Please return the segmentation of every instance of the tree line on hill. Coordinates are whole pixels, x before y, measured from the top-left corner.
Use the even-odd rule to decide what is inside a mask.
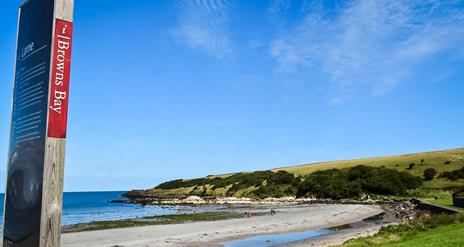
[[[413,175],[407,172],[401,172],[397,170],[380,167],[372,167],[363,165],[359,165],[345,170],[333,169],[311,173],[300,185],[296,196],[304,196],[309,197],[337,199],[348,198],[358,198],[364,194],[389,195],[401,195],[405,194],[407,190],[418,188],[422,183],[422,178]]]
[[[215,190],[222,189],[222,194],[226,196],[241,196],[257,198],[292,196],[301,197],[309,197],[333,199],[352,198],[359,198],[364,195],[368,194],[377,195],[405,195],[408,190],[415,189],[421,186],[424,180],[430,180],[434,178],[437,173],[435,169],[429,168],[424,171],[424,177],[415,176],[407,172],[383,167],[374,167],[363,165],[359,165],[351,168],[322,170],[314,172],[306,176],[296,176],[286,171],[281,170],[276,172],[268,171],[259,171],[248,173],[237,173],[229,176],[217,177],[210,176],[202,178],[187,180],[178,179],[159,184],[155,189],[168,189],[187,188],[192,187],[190,195],[208,196],[213,195]],[[464,178],[464,168],[449,172],[443,172],[438,176],[452,180]]]

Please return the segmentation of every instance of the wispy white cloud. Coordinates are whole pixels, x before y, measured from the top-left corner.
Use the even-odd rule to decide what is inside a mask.
[[[172,32],[175,38],[191,47],[191,48],[200,50],[210,55],[220,58],[222,58],[228,55],[232,52],[231,37],[230,31],[228,29],[229,20],[228,13],[231,4],[225,0],[186,0],[179,3],[180,10],[177,25]]]
[[[270,3],[269,7],[268,9],[271,14],[277,17],[284,15],[290,8],[291,4],[291,0],[272,0]]]
[[[426,59],[442,53],[448,52],[456,54],[463,54],[464,16],[462,9],[456,8],[457,2],[426,0],[411,1],[367,0],[356,0],[340,7],[330,14],[319,8],[309,12],[305,17],[288,31],[272,42],[271,47],[271,56],[275,58],[280,72],[289,73],[297,72],[302,69],[315,68],[328,76],[330,83],[329,101],[333,104],[342,103],[353,96],[354,92],[367,88],[373,96],[387,93],[394,89],[401,80],[415,72],[415,67]],[[275,8],[281,11],[286,8]]]

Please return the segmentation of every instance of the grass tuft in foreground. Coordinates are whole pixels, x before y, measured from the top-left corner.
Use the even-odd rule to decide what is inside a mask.
[[[412,247],[419,246],[464,246],[464,214],[457,214],[453,215],[437,215],[430,217],[427,216],[421,217],[407,224],[393,225],[382,228],[378,233],[373,236],[360,238],[347,241],[340,247],[356,247],[379,246],[393,246],[397,247],[404,246]]]

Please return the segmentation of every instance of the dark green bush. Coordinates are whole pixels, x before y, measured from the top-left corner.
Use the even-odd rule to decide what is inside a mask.
[[[368,193],[372,193],[382,195],[398,195],[405,194],[408,189],[414,189],[419,187],[422,183],[421,178],[414,176],[409,173],[385,168],[377,168],[371,167],[373,175],[363,180],[362,182],[364,190]]]
[[[160,189],[174,189],[184,187],[190,187],[200,185],[200,186],[203,185],[207,184],[209,179],[205,178],[199,178],[197,179],[193,179],[185,180],[181,179],[173,180],[166,182],[162,183],[155,187],[155,188]]]
[[[450,172],[448,171],[442,172],[440,175],[441,178],[447,178],[449,180],[456,181],[454,180],[463,179],[464,177],[464,167],[461,168]]]
[[[364,193],[368,193],[382,195],[398,195],[405,194],[408,189],[414,189],[419,187],[422,183],[422,179],[408,173],[382,167],[372,167],[361,165],[345,170],[334,169],[323,171],[318,171],[311,174],[300,185],[297,192],[297,196],[314,196],[320,198],[329,198],[333,199],[350,198],[356,198]]]
[[[261,198],[272,196],[271,197],[291,196],[296,194],[296,189],[301,181],[301,177],[297,178],[292,174],[285,171],[279,171],[275,172],[269,171],[257,171],[249,173],[238,173],[227,177],[201,178],[186,180],[179,179],[166,182],[161,184],[156,187],[158,189],[173,189],[185,187],[190,187],[194,186],[194,192],[198,194],[199,191],[203,195],[207,195],[206,187],[203,187],[201,191],[199,186],[212,185],[212,190],[229,186],[231,186],[225,194],[232,197],[238,191],[254,186],[258,189],[250,195]]]
[[[267,182],[269,185],[276,184],[293,184],[296,179],[294,175],[285,171],[281,171],[278,171],[272,174],[267,178]]]
[[[416,163],[410,163],[407,169],[410,170],[414,168],[415,164]]]
[[[309,175],[302,183],[298,189],[297,195],[298,197],[305,196],[313,196],[319,198],[326,198],[337,199],[358,197],[362,194],[361,185],[356,181],[350,181],[347,173],[341,170],[335,169],[331,169],[329,170],[321,171],[317,171]]]
[[[433,179],[437,173],[437,170],[433,168],[429,168],[425,170],[424,170],[423,174],[424,180],[433,180]]]
[[[288,184],[278,185],[277,185],[273,184],[275,185],[265,186],[261,186],[256,190],[250,193],[249,196],[255,197],[263,199],[269,197],[274,197],[276,198],[288,196],[295,196],[297,189],[293,186]]]

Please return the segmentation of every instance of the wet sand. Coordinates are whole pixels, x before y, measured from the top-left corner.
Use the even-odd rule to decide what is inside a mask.
[[[333,204],[325,205],[273,206],[278,212],[274,215],[267,214],[248,218],[239,218],[215,221],[139,227],[96,231],[62,234],[62,247],[95,247],[99,246],[110,247],[124,247],[141,246],[145,247],[172,246],[222,246],[226,241],[264,234],[274,234],[298,231],[315,230],[356,222],[383,212],[377,205],[350,205]],[[375,233],[381,226],[375,225],[344,230],[339,233],[322,237],[309,241],[301,241],[288,246],[325,246],[340,243],[355,236]],[[264,207],[259,208],[251,207],[253,212],[259,215],[271,209]],[[246,212],[250,208],[243,207],[232,210]]]

